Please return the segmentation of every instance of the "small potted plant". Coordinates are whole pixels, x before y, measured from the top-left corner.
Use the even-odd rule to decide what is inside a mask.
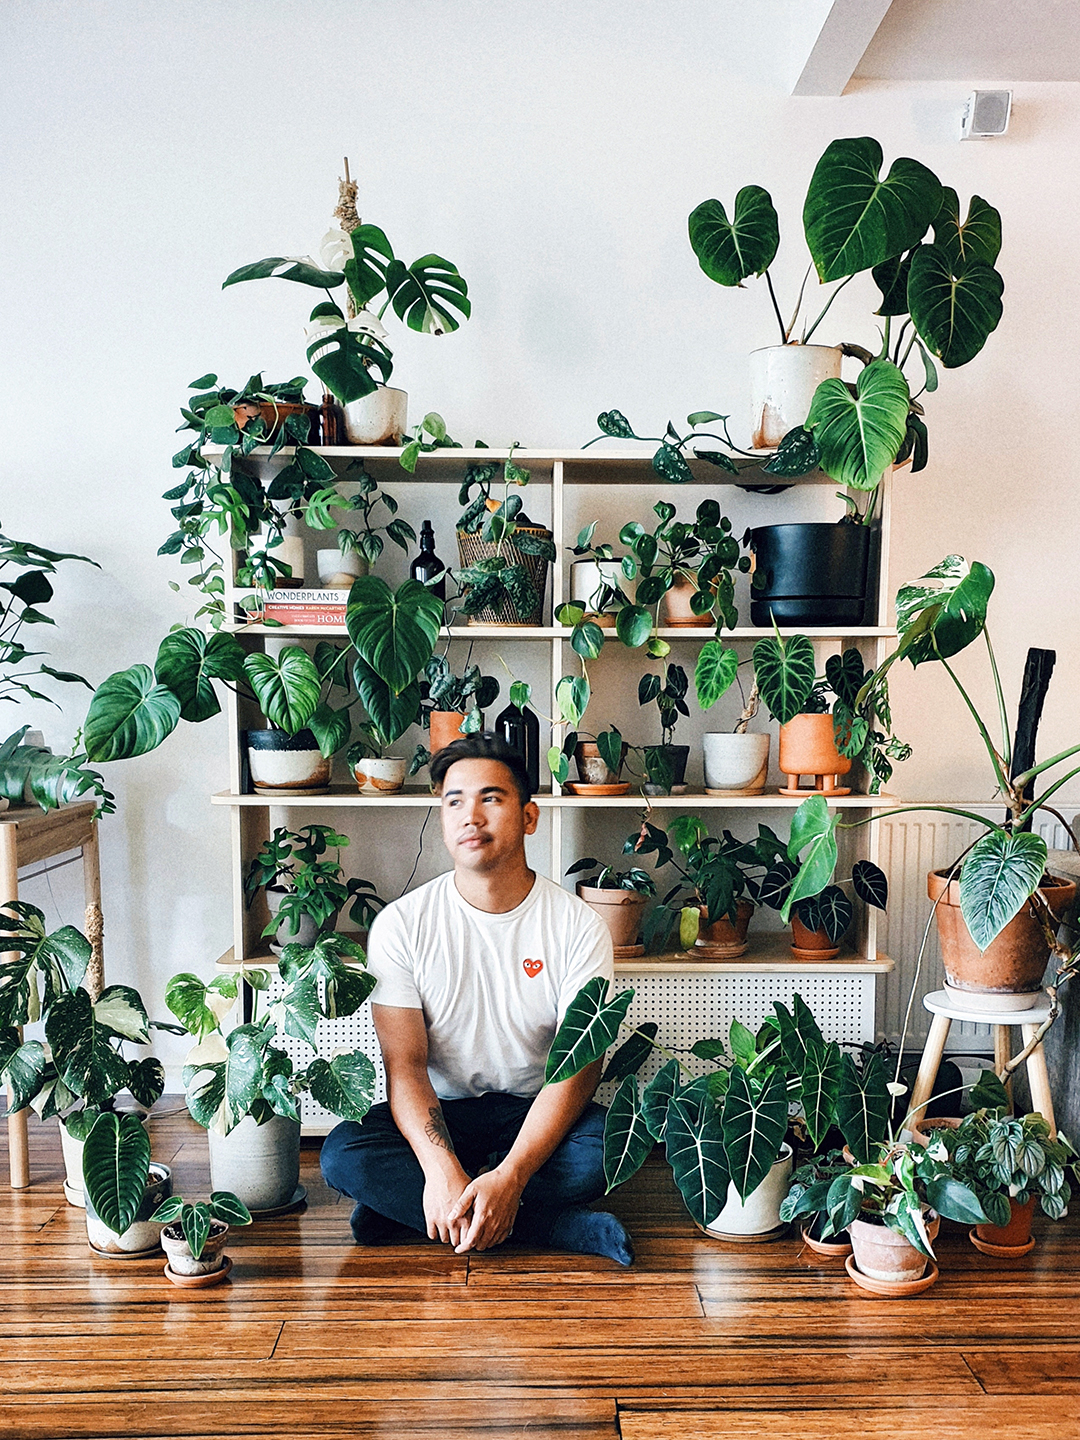
[[[276,936],[271,948],[277,953],[291,941],[310,948],[322,934],[334,931],[341,910],[349,904],[349,917],[361,932],[367,930],[384,902],[378,897],[371,882],[353,876],[345,881],[340,862],[340,850],[350,844],[349,838],[324,825],[308,825],[296,833],[279,826],[254,857],[245,876],[244,891],[249,909],[259,889],[264,890],[271,917],[261,934]],[[335,851],[335,859],[326,857],[329,850]]]
[[[461,568],[451,574],[462,591],[459,607],[469,624],[536,626],[542,625],[549,564],[557,558],[551,529],[534,523],[523,513],[521,495],[510,492],[510,486],[524,487],[531,473],[514,461],[516,441],[502,465],[490,462],[468,466],[458,499],[465,507],[456,524]],[[502,500],[492,497],[491,488],[502,468]]]
[[[946,1154],[961,1179],[974,1191],[987,1218],[977,1223],[969,1238],[976,1247],[989,1255],[1006,1257],[1026,1254],[1035,1246],[1030,1230],[1036,1202],[1049,1219],[1064,1217],[1072,1192],[1067,1176],[1075,1169],[1076,1153],[1065,1137],[1055,1136],[1045,1118],[1037,1112],[1018,1117],[1011,1114],[1008,1095],[994,1071],[984,1071],[970,1096],[974,1109],[953,1128],[940,1129],[927,1140],[933,1154]]]
[[[834,1148],[824,1153],[812,1155],[792,1172],[790,1187],[779,1211],[781,1220],[788,1223],[799,1221],[804,1243],[814,1252],[826,1258],[844,1258],[853,1251],[847,1231],[826,1234],[829,1221],[827,1201],[832,1182],[849,1168],[850,1162],[844,1158],[842,1149]]]
[[[604,921],[611,933],[616,959],[632,958],[644,953],[644,945],[637,943],[644,908],[656,892],[655,883],[646,872],[637,867],[619,872],[609,865],[601,867],[595,858],[586,857],[576,860],[566,871],[567,876],[589,871],[577,884],[577,893]]]
[[[619,537],[631,554],[637,582],[635,604],[617,618],[617,628],[625,644],[641,643],[649,637],[650,629],[639,640],[630,632],[641,627],[639,613],[651,611],[652,626],[660,621],[669,626],[707,626],[719,620],[730,628],[737,624],[738,612],[734,605],[734,573],[750,570],[749,556],[741,555],[739,541],[731,534],[732,525],[715,500],[707,499],[699,504],[693,522],[676,521],[676,507],[662,500],[653,506],[659,522],[651,532],[635,521],[622,526]],[[661,659],[667,648],[657,654],[655,644],[649,653]]]
[[[768,732],[751,732],[748,726],[758,713],[760,702],[760,691],[755,680],[748,696],[743,690],[737,671],[737,658],[732,662],[725,662],[732,671],[742,699],[742,709],[738,720],[732,731],[709,731],[703,735],[703,748],[706,794],[718,797],[739,797],[763,794],[767,783],[771,737]],[[708,709],[723,692],[714,684],[703,708]],[[703,665],[710,665],[711,656],[703,655],[699,660],[699,673]],[[699,704],[702,698],[702,686],[698,683]]]
[[[672,741],[679,715],[688,716],[689,710],[685,699],[689,686],[687,675],[680,665],[668,663],[665,659],[662,663],[663,673],[648,672],[640,677],[638,688],[639,706],[656,703],[662,738],[658,746],[645,746],[643,751],[647,777],[644,789],[646,794],[686,793],[685,776],[690,746],[675,746]]]
[[[337,528],[337,546],[316,551],[320,583],[327,588],[349,588],[355,579],[368,574],[368,567],[381,557],[387,538],[405,553],[417,537],[414,528],[397,514],[398,505],[393,496],[379,489],[378,483],[368,472],[362,457],[350,462],[341,478],[341,484],[354,484],[356,489],[345,495],[336,480],[303,500],[303,518],[309,528],[324,531]],[[359,516],[359,527],[344,523]]]
[[[155,1215],[172,1190],[170,1167],[151,1161],[151,1143],[140,1116],[104,1111],[97,1115],[83,1148],[83,1171],[87,1236],[91,1250],[104,1257],[124,1259],[149,1256],[160,1249],[161,1223]]]
[[[634,601],[625,587],[633,583],[627,574],[633,563],[624,564],[625,557],[617,556],[610,544],[593,544],[598,521],[594,521],[581,529],[571,552],[577,558],[570,567],[570,601],[582,611],[580,619],[588,620],[604,629],[615,628],[618,611]]]
[[[390,308],[411,330],[438,335],[456,330],[471,313],[467,285],[454,265],[437,255],[425,254],[408,266],[396,257],[387,236],[377,225],[361,224],[355,208],[356,184],[348,176],[340,185],[339,207],[334,214],[342,221],[322,238],[319,257],[272,257],[240,267],[227,277],[223,286],[275,276],[329,293],[344,286],[344,309],[330,298],[314,306],[307,332],[307,357],[316,375],[343,404],[346,433],[351,444],[399,444],[407,428],[407,394],[387,387],[394,364],[382,318]]]
[[[855,861],[850,877],[841,883],[830,884],[820,891],[789,903],[792,887],[799,872],[798,858],[803,842],[800,828],[795,824],[787,847],[779,846],[768,871],[758,885],[758,898],[762,904],[787,915],[792,928],[792,955],[800,961],[822,961],[836,958],[840,952],[840,945],[854,918],[854,906],[844,887],[848,885],[863,903],[885,912],[888,902],[888,881],[883,871],[870,860]]]
[[[429,731],[429,750],[432,755],[463,735],[479,732],[483,727],[483,711],[493,704],[501,691],[497,678],[482,674],[478,666],[469,665],[461,676],[454,674],[447,655],[432,655],[424,670],[425,683],[421,687],[424,721]]]
[[[250,1211],[235,1195],[227,1191],[214,1191],[206,1202],[190,1202],[177,1195],[170,1196],[150,1218],[162,1225],[160,1240],[168,1259],[164,1274],[174,1284],[181,1287],[204,1288],[223,1282],[231,1270],[233,1260],[222,1252],[230,1226],[245,1226],[253,1223]]]

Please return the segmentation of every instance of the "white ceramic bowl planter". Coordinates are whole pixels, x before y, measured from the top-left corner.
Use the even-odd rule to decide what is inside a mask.
[[[252,1213],[281,1210],[299,1204],[306,1194],[299,1184],[300,1123],[283,1116],[275,1116],[260,1126],[248,1115],[225,1136],[208,1130],[211,1181],[213,1191],[231,1191]]]
[[[353,766],[353,773],[361,795],[379,795],[397,792],[403,788],[407,764],[406,759],[390,756],[385,757],[368,757],[360,760]]]
[[[712,795],[755,795],[763,793],[767,780],[770,739],[769,733],[705,733],[703,741],[706,793]]]
[[[837,347],[789,344],[758,349],[750,354],[750,365],[752,448],[771,449],[778,446],[787,432],[805,423],[816,388],[823,380],[841,377],[842,351]]]
[[[790,1146],[785,1143],[778,1158],[763,1181],[743,1202],[733,1184],[729,1184],[727,1201],[720,1213],[706,1228],[706,1232],[721,1239],[731,1237],[740,1240],[771,1238],[781,1228],[780,1207],[787,1193],[793,1162],[793,1153]]]
[[[357,400],[346,403],[343,408],[346,435],[350,443],[360,445],[397,445],[408,428],[408,392],[380,385],[375,391]]]
[[[355,579],[365,576],[369,573],[369,561],[356,551],[342,551],[339,547],[317,549],[317,566],[320,584],[324,588],[349,589]]]
[[[98,1254],[111,1258],[126,1259],[144,1257],[159,1250],[162,1225],[149,1219],[172,1192],[172,1181],[170,1167],[151,1161],[144,1198],[132,1224],[121,1234],[115,1233],[100,1219],[84,1191],[85,1214],[88,1244]]]

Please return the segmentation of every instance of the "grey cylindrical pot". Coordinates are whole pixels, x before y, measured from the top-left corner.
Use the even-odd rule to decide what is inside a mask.
[[[290,1203],[299,1183],[300,1146],[300,1122],[276,1115],[263,1125],[256,1125],[251,1116],[247,1116],[226,1136],[208,1131],[212,1190],[233,1192],[251,1211],[275,1209]]]
[[[280,920],[272,948],[278,954],[285,945],[295,943],[309,949],[315,944],[320,932],[316,921],[306,913],[299,916],[299,929],[295,933],[290,929],[291,921],[287,915]],[[271,886],[266,888],[265,895],[270,915],[277,916],[282,901],[289,892],[282,887]]]

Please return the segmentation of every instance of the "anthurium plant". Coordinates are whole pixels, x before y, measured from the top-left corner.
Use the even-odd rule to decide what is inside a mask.
[[[212,1192],[207,1201],[190,1202],[177,1195],[170,1196],[150,1217],[152,1222],[174,1225],[179,1222],[183,1236],[194,1260],[199,1260],[210,1234],[212,1223],[219,1222],[228,1226],[245,1226],[253,1223],[250,1211],[231,1191]]]
[[[349,836],[338,834],[329,826],[309,825],[296,832],[278,826],[251,862],[244,880],[244,891],[249,907],[259,889],[283,886],[287,892],[281,899],[276,916],[272,916],[262,932],[264,936],[275,933],[284,920],[288,922],[287,934],[299,934],[301,917],[307,915],[321,931],[332,929],[341,911],[348,905],[349,919],[360,929],[367,929],[384,903],[371,882],[356,877],[344,878],[340,862],[340,850],[350,844]],[[337,858],[327,857],[331,849]]]
[[[436,254],[426,254],[407,265],[397,257],[383,229],[371,224],[360,224],[350,232],[334,227],[322,239],[319,257],[270,257],[235,269],[223,283],[223,288],[254,279],[279,278],[325,292],[328,297],[310,312],[307,357],[316,376],[344,404],[364,397],[389,381],[394,362],[382,321],[390,309],[413,331],[439,335],[456,330],[471,313],[467,284],[454,265]],[[339,304],[332,292],[343,290],[343,304]]]
[[[321,935],[314,946],[285,945],[277,967],[286,989],[265,1016],[223,1031],[222,1026],[237,1000],[242,980],[258,997],[270,984],[268,972],[247,965],[205,983],[189,972],[175,975],[166,986],[165,1003],[196,1043],[186,1058],[184,1077],[188,1110],[202,1127],[226,1135],[248,1114],[260,1125],[277,1115],[298,1119],[297,1097],[308,1090],[320,1105],[342,1118],[362,1121],[374,1099],[375,1071],[368,1057],[360,1050],[337,1054],[328,1060],[317,1054],[299,1071],[286,1051],[274,1043],[282,1034],[302,1040],[317,1051],[318,1020],[342,1018],[355,1014],[373,990],[376,978],[366,970],[364,949],[342,935]]]
[[[870,272],[879,294],[875,315],[881,317],[880,340],[868,348],[847,342],[840,348],[865,364],[855,387],[831,378],[818,387],[805,426],[789,433],[766,471],[789,478],[818,466],[845,486],[875,493],[882,473],[894,462],[912,456],[914,470],[926,464],[927,436],[919,395],[937,389],[936,356],[947,369],[964,365],[977,355],[1001,319],[1004,282],[994,267],[1001,247],[1000,213],[979,196],[972,197],[965,216],[958,195],[921,162],[901,156],[882,176],[884,157],[880,144],[869,136],[835,139],[820,157],[811,178],[803,209],[803,233],[811,261],[790,320],[785,321],[769,273],[780,242],[779,220],[768,191],[754,184],[738,191],[731,216],[716,198],[701,202],[688,218],[690,244],[704,273],[721,286],[741,288],[750,276],[764,277],[782,345],[809,343],[841,290],[857,276]],[[818,314],[798,327],[811,270],[822,284],[836,283]],[[922,385],[912,396],[905,369],[916,350]],[[873,497],[860,519],[872,517]]]
[[[620,871],[609,865],[602,865],[594,857],[581,857],[570,865],[565,872],[566,876],[575,875],[581,876],[579,882],[583,887],[591,888],[632,891],[647,896],[653,896],[656,892],[655,881],[645,871],[637,867]]]

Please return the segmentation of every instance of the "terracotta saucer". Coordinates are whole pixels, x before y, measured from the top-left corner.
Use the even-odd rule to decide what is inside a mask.
[[[1035,1246],[1037,1240],[1033,1236],[1026,1244],[1018,1246],[1005,1246],[993,1244],[982,1239],[976,1234],[976,1229],[972,1228],[969,1232],[969,1238],[972,1244],[982,1253],[997,1258],[1015,1258],[1023,1256],[1031,1252]]]
[[[818,794],[823,795],[826,799],[846,796],[852,793],[849,787],[836,787],[831,790],[818,790],[812,787],[802,787],[798,788],[780,787],[777,792],[781,796],[796,798],[806,798]]]
[[[795,959],[802,962],[808,962],[829,961],[834,959],[840,954],[840,946],[821,950],[799,947],[791,944],[790,949]]]
[[[815,1253],[825,1258],[844,1258],[852,1253],[852,1247],[849,1241],[844,1242],[819,1240],[814,1238],[805,1229],[801,1231],[803,1242]]]
[[[225,1255],[222,1266],[215,1270],[203,1274],[193,1275],[185,1275],[174,1272],[168,1262],[164,1267],[164,1275],[175,1285],[182,1288],[206,1288],[221,1283],[228,1277],[233,1265],[231,1257]]]
[[[602,784],[586,784],[578,782],[566,782],[563,788],[569,795],[587,797],[591,796],[599,798],[627,795],[632,787],[629,782]]]
[[[645,949],[644,944],[634,944],[636,945],[618,946],[614,946],[614,959],[621,960],[639,957],[644,955]]]
[[[939,1278],[939,1268],[933,1261],[928,1261],[928,1271],[917,1281],[900,1281],[894,1282],[878,1280],[865,1275],[858,1269],[853,1255],[849,1255],[845,1262],[845,1268],[848,1275],[862,1289],[887,1298],[903,1298],[918,1295],[931,1287]]]

